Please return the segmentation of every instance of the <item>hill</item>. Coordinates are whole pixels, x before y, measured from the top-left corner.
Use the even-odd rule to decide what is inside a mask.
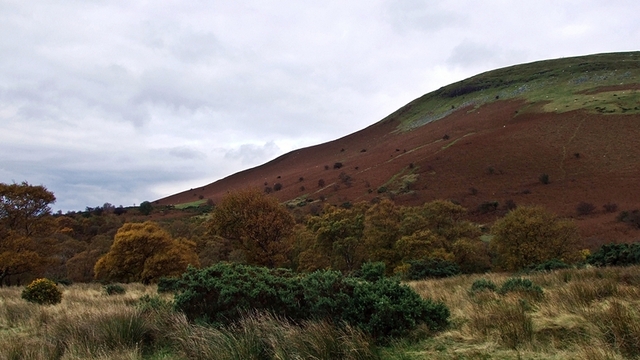
[[[155,201],[158,205],[176,205],[220,200],[229,190],[250,187],[264,188],[299,212],[315,211],[324,202],[343,204],[388,197],[400,204],[415,205],[436,199],[450,199],[470,209],[470,215],[475,221],[489,222],[513,205],[542,205],[563,216],[575,217],[585,239],[593,246],[604,242],[637,239],[640,233],[615,220],[618,211],[640,209],[640,52],[592,55],[535,62],[490,71],[444,87],[416,99],[380,121],[360,131],[330,142],[293,151],[263,165],[243,171],[199,188],[189,190]],[[580,203],[594,205],[594,211],[577,211]]]

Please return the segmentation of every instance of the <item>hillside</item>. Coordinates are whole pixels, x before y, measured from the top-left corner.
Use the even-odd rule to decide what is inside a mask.
[[[575,217],[583,236],[590,245],[640,238],[640,233],[614,220],[620,210],[640,209],[640,52],[593,55],[536,62],[490,71],[442,88],[416,99],[382,120],[360,131],[333,141],[291,152],[263,165],[243,171],[199,188],[189,190],[155,201],[158,205],[176,205],[212,199],[215,203],[230,190],[249,187],[280,189],[271,193],[298,211],[307,212],[325,202],[335,204],[352,203],[390,197],[400,204],[415,205],[436,199],[451,199],[472,210],[471,217],[480,222],[489,222],[504,212],[506,204],[542,205],[563,216]],[[593,204],[596,210],[591,214],[578,216],[575,208],[582,202]],[[617,204],[617,212],[604,212],[604,204]],[[542,174],[548,175],[548,185],[539,180]]]

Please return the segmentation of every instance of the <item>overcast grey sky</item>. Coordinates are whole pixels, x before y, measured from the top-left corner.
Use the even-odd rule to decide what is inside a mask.
[[[108,203],[127,206],[201,186],[244,169],[256,166],[294,149],[329,141],[371,125],[411,100],[440,87],[487,70],[531,61],[596,53],[640,50],[640,3],[635,0],[583,1],[536,0],[490,1],[456,0],[259,1],[164,1],[0,0],[0,183],[27,182],[46,185],[58,198],[53,210],[78,210]]]

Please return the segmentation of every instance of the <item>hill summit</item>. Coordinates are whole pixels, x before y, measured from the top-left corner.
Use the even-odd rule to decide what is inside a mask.
[[[634,238],[640,233],[616,221],[617,211],[640,209],[640,52],[592,55],[535,62],[490,71],[441,88],[412,101],[380,121],[360,131],[330,142],[293,151],[260,166],[237,173],[207,185],[156,200],[158,205],[175,205],[220,200],[228,191],[250,187],[262,188],[299,212],[310,212],[326,203],[339,205],[390,198],[401,205],[416,205],[437,199],[448,199],[465,206],[476,221],[488,222],[516,205],[541,205],[563,216],[575,217],[584,237],[593,243]]]

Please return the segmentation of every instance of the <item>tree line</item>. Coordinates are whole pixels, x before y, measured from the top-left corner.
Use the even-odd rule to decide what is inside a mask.
[[[494,270],[517,270],[553,259],[570,263],[582,260],[577,229],[572,222],[558,218],[541,207],[518,207],[496,222],[490,229],[465,220],[466,209],[449,201],[439,200],[412,207],[400,206],[389,200],[345,206],[326,205],[316,214],[296,219],[276,198],[254,188],[230,193],[215,206],[210,214],[154,222],[143,216],[125,217],[110,211],[86,214],[51,214],[50,205],[55,202],[55,195],[43,186],[35,186],[25,182],[18,184],[0,184],[0,285],[24,284],[36,277],[46,277],[60,281],[87,282],[97,280],[107,282],[155,282],[163,276],[178,276],[190,266],[205,267],[221,262],[230,262],[307,272],[325,268],[348,273],[356,272],[365,263],[384,263],[387,273],[406,277],[420,267],[443,266],[461,273],[473,273]]]

